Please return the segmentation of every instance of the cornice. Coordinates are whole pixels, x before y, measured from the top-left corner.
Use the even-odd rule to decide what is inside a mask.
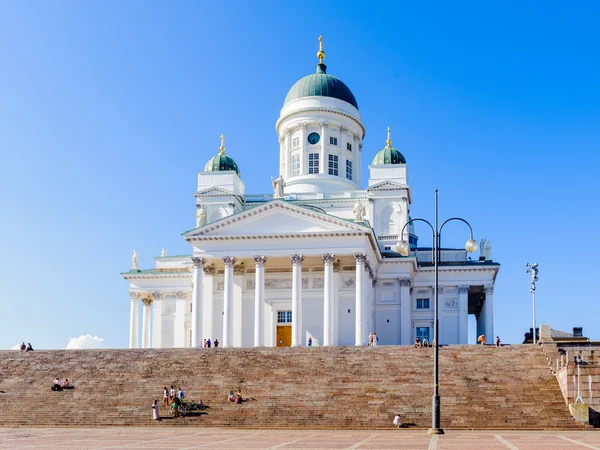
[[[122,274],[125,280],[148,279],[186,279],[191,277],[191,272],[186,272],[170,273],[164,272],[166,273],[128,273]]]
[[[362,139],[366,136],[366,130],[360,121],[351,115],[331,108],[323,107],[304,107],[306,108],[297,109],[282,117],[280,117],[276,123],[276,130],[278,130],[281,123],[291,117],[300,113],[311,112],[327,112],[337,114],[350,119],[356,123],[361,129],[363,134]]]

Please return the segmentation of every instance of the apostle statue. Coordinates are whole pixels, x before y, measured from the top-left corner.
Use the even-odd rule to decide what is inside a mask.
[[[273,197],[274,199],[283,198],[284,194],[285,181],[284,180],[282,176],[280,175],[276,180],[271,177],[274,193]]]
[[[362,222],[364,221],[364,217],[366,213],[366,210],[363,204],[362,204],[359,199],[355,204],[353,209],[354,219],[355,222]]]
[[[167,249],[163,248],[161,250],[161,257],[163,257],[167,256],[166,254],[166,250]]]
[[[197,206],[196,219],[196,228],[201,227],[205,225],[206,223],[206,211],[202,204]]]
[[[481,239],[479,247],[480,251],[480,257],[482,260],[485,256],[485,252],[486,244],[487,240],[484,238],[482,239]]]
[[[489,240],[486,240],[485,255],[485,259],[488,260],[492,260],[492,249],[491,244]]]
[[[137,252],[134,250],[133,249],[132,264],[132,268],[135,269],[139,269],[138,256]]]

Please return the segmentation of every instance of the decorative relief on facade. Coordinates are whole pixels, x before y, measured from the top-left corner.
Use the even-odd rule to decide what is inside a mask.
[[[255,288],[255,280],[253,279],[248,279],[250,280],[246,280],[246,289],[250,290],[254,290]]]
[[[308,278],[302,278],[302,288],[304,289],[308,289]]]
[[[458,309],[458,301],[455,299],[446,299],[445,302],[445,308],[448,309]]]
[[[426,294],[430,292],[429,290],[423,289],[417,289],[417,294]]]
[[[487,285],[486,287],[485,285],[485,290],[486,294],[493,294],[494,292],[494,285]]]
[[[204,270],[204,274],[208,276],[214,276],[216,272],[216,268],[213,262],[209,265],[205,265],[203,269]]]
[[[442,286],[438,286],[438,295],[440,295],[444,294],[444,287]]]
[[[296,266],[301,265],[304,259],[305,258],[301,255],[297,255],[291,255],[291,258],[292,264]]]
[[[342,280],[342,285],[345,287],[355,287],[356,285],[355,278],[353,277],[343,277]]]
[[[245,270],[244,264],[242,261],[240,264],[234,265],[234,275],[243,275]]]
[[[265,256],[254,256],[253,259],[255,263],[256,266],[260,267],[264,267],[265,264],[267,260],[267,257]]]
[[[225,266],[229,268],[229,267],[233,267],[236,261],[236,258],[234,257],[223,257],[222,259]]]
[[[175,305],[170,302],[165,302],[162,313],[164,315],[174,314],[176,313],[176,309]]]
[[[331,254],[324,254],[320,256],[322,256],[322,259],[325,265],[329,265],[333,263],[335,258],[335,255]]]
[[[384,281],[386,282],[382,282],[382,286],[385,287],[392,287],[396,284],[392,281]]]
[[[314,278],[313,281],[313,288],[323,288],[324,286],[324,279],[322,278]]]
[[[403,278],[399,279],[401,288],[402,287],[411,287],[412,283],[410,278]]]
[[[157,291],[156,291],[152,293],[153,300],[162,300],[164,297],[164,293]]]
[[[346,271],[353,271],[355,270],[355,266],[343,266],[341,269],[341,270]]]
[[[265,289],[291,289],[292,287],[292,280],[290,279],[268,279],[266,280],[265,281]]]
[[[223,291],[224,289],[224,281],[217,281],[217,291]]]
[[[189,293],[182,291],[178,291],[174,293],[176,294],[175,295],[176,299],[184,299],[188,297],[189,295]]]
[[[458,286],[458,293],[461,294],[468,294],[469,288],[469,286]]]
[[[205,258],[197,257],[192,257],[191,260],[192,258],[193,267],[196,268],[202,268],[204,265],[206,261],[206,259]]]
[[[266,268],[265,271],[265,273],[288,273],[292,272],[292,269],[290,268],[276,268],[270,269]]]

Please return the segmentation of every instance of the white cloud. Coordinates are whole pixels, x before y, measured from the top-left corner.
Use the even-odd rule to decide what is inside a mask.
[[[20,350],[20,345],[22,344],[18,344],[14,345],[11,349],[12,350]]]
[[[82,335],[78,337],[70,339],[65,349],[93,349],[102,348],[104,339],[97,336],[92,336],[89,334],[85,335]]]

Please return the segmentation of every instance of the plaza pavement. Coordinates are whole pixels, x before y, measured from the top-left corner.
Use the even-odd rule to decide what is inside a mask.
[[[25,449],[65,449],[69,450],[134,449],[248,449],[424,449],[428,450],[443,449],[455,450],[504,449],[522,449],[526,450],[547,449],[600,449],[600,431],[469,431],[449,430],[443,436],[428,436],[424,430],[395,429],[371,431],[337,430],[320,431],[302,430],[251,430],[178,427],[116,428],[0,428],[0,449],[20,450]]]

